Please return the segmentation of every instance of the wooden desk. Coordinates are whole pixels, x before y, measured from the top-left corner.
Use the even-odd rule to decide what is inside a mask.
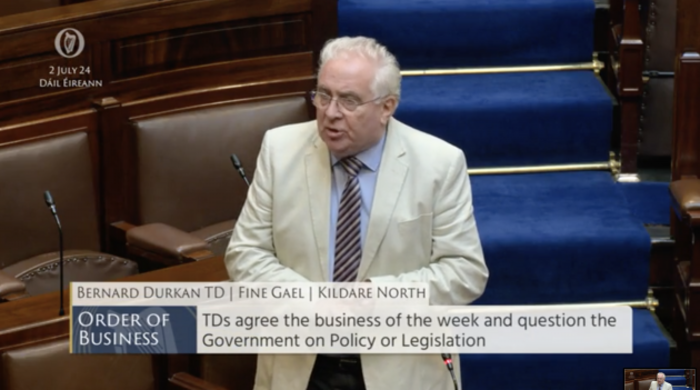
[[[60,292],[51,293],[4,303],[0,303],[0,350],[22,344],[68,336],[69,332],[70,298],[68,289],[64,293],[64,302],[65,316],[58,317]],[[194,263],[189,263],[133,276],[117,280],[119,282],[151,282],[170,281],[193,282],[213,282],[224,281],[229,279],[222,255]]]

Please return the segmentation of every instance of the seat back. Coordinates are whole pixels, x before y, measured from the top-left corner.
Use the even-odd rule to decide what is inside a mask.
[[[156,384],[151,355],[69,355],[69,339],[61,339],[5,351],[2,353],[0,373],[0,390],[26,390],[37,389],[66,390],[119,390],[123,389],[138,390],[154,390]]]
[[[191,109],[134,120],[138,184],[138,204],[140,224],[160,222],[190,232],[237,218],[246,198],[247,186],[232,165],[230,158],[232,153],[237,154],[249,179],[253,178],[257,156],[265,130],[283,125],[308,121],[309,117],[306,98],[297,96],[209,106],[205,108]]]
[[[66,134],[42,138],[0,143],[0,222],[0,268],[5,268],[20,261],[48,252],[59,251],[59,237],[56,223],[44,201],[44,191],[49,190],[53,197],[63,230],[64,248],[99,250],[100,246],[93,166],[88,133],[79,131]]]
[[[645,379],[647,380],[640,380],[636,383],[638,383],[638,390],[649,390],[651,383],[654,380],[650,379]]]
[[[625,382],[624,386],[624,390],[635,390],[634,386],[634,382],[633,381],[631,382]]]

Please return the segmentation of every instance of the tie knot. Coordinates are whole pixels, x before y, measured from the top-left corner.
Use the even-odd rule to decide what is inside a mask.
[[[356,176],[362,168],[364,164],[360,160],[353,156],[352,157],[348,157],[339,161],[347,173],[352,177]]]

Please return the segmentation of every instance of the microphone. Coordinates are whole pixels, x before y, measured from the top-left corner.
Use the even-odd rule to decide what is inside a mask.
[[[239,173],[248,186],[250,186],[250,183],[245,173],[241,163],[236,154],[235,153],[230,156],[231,160],[234,167]]]
[[[44,199],[46,204],[49,208],[56,222],[58,228],[59,234],[59,252],[60,260],[59,264],[60,270],[60,302],[59,317],[64,315],[63,295],[64,287],[64,276],[63,253],[63,237],[62,228],[60,222],[53,199],[49,191],[45,191],[44,195]]]
[[[452,378],[455,390],[459,390],[459,388],[454,372],[454,368],[452,362],[451,354],[447,354],[443,353],[444,354],[441,354],[443,361],[448,369]]]

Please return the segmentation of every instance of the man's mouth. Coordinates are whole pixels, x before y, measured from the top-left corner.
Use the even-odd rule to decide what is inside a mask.
[[[330,127],[326,127],[325,130],[327,135],[332,139],[338,139],[342,137],[344,133],[342,130],[335,128]]]

